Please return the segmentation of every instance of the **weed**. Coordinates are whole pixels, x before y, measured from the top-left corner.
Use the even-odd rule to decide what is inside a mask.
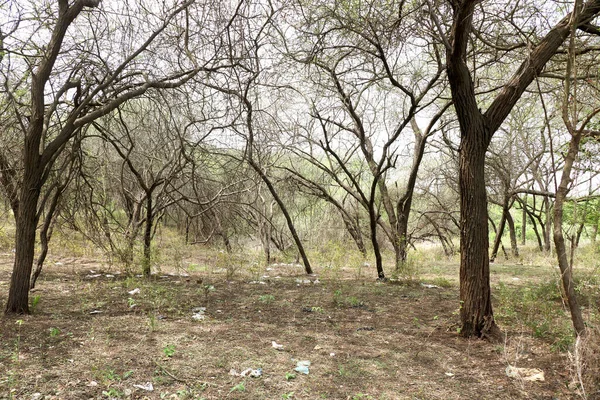
[[[38,305],[41,299],[41,296],[39,295],[34,295],[32,299],[30,308],[32,313],[34,313],[36,308]]]
[[[286,380],[288,381],[292,380],[296,378],[296,374],[288,372],[286,372],[285,377]]]
[[[232,387],[232,388],[229,392],[229,393],[236,392],[245,392],[246,388],[245,389],[245,384],[246,383],[242,382]]]
[[[263,295],[259,296],[259,301],[263,303],[268,304],[272,303],[275,299],[275,297],[274,296],[270,294],[265,294],[267,295]]]
[[[282,399],[292,399],[295,392],[290,392],[288,393],[282,394]]]
[[[102,392],[102,395],[109,398],[119,398],[123,396],[125,394],[124,393],[115,388],[110,388],[107,390]]]
[[[170,358],[171,357],[175,354],[175,345],[169,344],[163,348],[163,352],[165,356]]]
[[[50,337],[55,337],[59,335],[61,331],[57,328],[53,327],[51,328],[50,329]]]

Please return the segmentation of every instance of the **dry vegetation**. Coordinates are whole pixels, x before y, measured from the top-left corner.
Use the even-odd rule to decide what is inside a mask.
[[[557,274],[548,260],[526,253],[520,265],[494,264],[492,274],[497,318],[508,335],[504,345],[495,345],[479,340],[464,340],[457,335],[458,313],[457,265],[455,260],[435,259],[432,249],[412,254],[414,278],[387,283],[376,283],[372,268],[347,267],[336,254],[320,254],[322,263],[315,276],[307,277],[300,266],[281,264],[264,267],[248,259],[196,247],[174,249],[163,241],[160,270],[150,282],[99,262],[102,257],[72,243],[50,259],[37,290],[32,293],[33,315],[0,320],[0,398],[32,399],[145,398],[210,399],[233,398],[246,399],[460,399],[561,399],[576,398],[581,391],[574,381],[576,374],[569,354],[574,341],[557,284]],[[588,320],[596,322],[599,295],[597,273],[578,270]],[[543,383],[506,377],[507,366],[539,368],[546,374]],[[0,301],[5,302],[12,263],[12,253],[6,252],[0,256]],[[309,376],[293,371],[298,360],[311,360]],[[585,362],[585,384],[597,373],[598,363]],[[234,376],[248,368],[263,370],[260,378]],[[196,307],[206,307],[204,321],[192,319]],[[586,347],[586,356],[598,352],[597,343]],[[134,386],[152,383],[152,392]],[[274,349],[272,340],[284,346],[283,350]],[[588,398],[594,398],[593,390],[587,390]],[[140,293],[128,294],[138,287]]]

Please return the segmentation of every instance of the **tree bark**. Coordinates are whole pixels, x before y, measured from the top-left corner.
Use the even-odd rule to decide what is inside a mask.
[[[517,240],[517,237],[515,228],[515,224],[512,216],[510,213],[510,209],[506,209],[506,221],[508,225],[509,229],[509,233],[511,245],[512,256],[518,259],[519,255]]]
[[[521,245],[524,246],[526,245],[526,241],[527,221],[527,215],[526,206],[522,204],[521,224],[522,222],[521,229]],[[522,203],[527,204],[527,195],[523,196],[525,197]]]
[[[574,133],[570,142],[568,152],[566,157],[560,184],[556,195],[554,207],[554,224],[553,235],[562,281],[571,315],[573,325],[577,335],[581,335],[585,333],[585,326],[579,305],[577,301],[574,284],[572,276],[572,265],[569,264],[563,230],[563,205],[569,190],[569,185],[571,180],[570,175],[574,161],[577,155],[581,138],[581,133]]]
[[[484,174],[485,154],[491,139],[534,78],[540,74],[546,64],[570,34],[571,16],[567,16],[557,23],[532,50],[513,75],[500,91],[483,115],[478,107],[473,81],[467,63],[468,49],[475,6],[481,2],[477,0],[452,0],[453,20],[450,37],[446,40],[447,72],[461,133],[459,182],[461,202],[461,252],[460,285],[462,336],[490,337],[494,340],[499,339],[500,332],[494,321],[491,302],[489,275],[487,204]],[[576,26],[588,21],[600,12],[600,0],[591,0],[585,4],[584,10],[575,22]],[[436,18],[433,11],[431,17]]]
[[[35,147],[28,146],[25,158],[23,182],[19,202],[18,213],[16,217],[15,257],[9,292],[5,312],[17,314],[29,314],[28,295],[30,287],[30,280],[34,256],[36,229],[38,220],[37,207],[41,189],[39,165],[39,156]]]
[[[151,275],[151,253],[152,231],[153,223],[154,219],[153,210],[153,203],[152,192],[150,191],[146,193],[146,212],[145,225],[143,247],[143,273],[144,277],[149,278]]]

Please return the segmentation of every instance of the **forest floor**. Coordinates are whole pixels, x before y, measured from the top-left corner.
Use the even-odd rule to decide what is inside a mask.
[[[361,274],[341,269],[332,274],[318,269],[315,276],[305,276],[300,265],[280,264],[227,278],[225,270],[162,271],[149,280],[120,273],[113,268],[103,267],[91,258],[50,258],[36,290],[31,293],[33,315],[0,318],[0,399],[101,399],[105,398],[164,399],[575,399],[567,349],[572,339],[559,292],[545,296],[556,274],[551,267],[493,265],[492,274],[497,320],[508,336],[502,345],[475,339],[467,340],[458,336],[458,266],[452,262],[421,269],[417,279],[383,283]],[[12,264],[12,253],[0,254],[0,302],[5,305]],[[543,382],[507,377],[508,367],[539,368],[545,373]],[[294,371],[299,361],[310,360],[309,375]],[[260,377],[240,376],[246,369],[261,370]],[[530,304],[539,297],[549,307]]]

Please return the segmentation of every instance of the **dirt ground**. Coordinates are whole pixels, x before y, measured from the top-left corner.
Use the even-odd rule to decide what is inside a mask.
[[[566,353],[551,349],[550,343],[521,328],[503,326],[508,335],[505,343],[498,345],[479,340],[466,340],[458,336],[458,287],[451,277],[443,287],[429,287],[422,285],[442,272],[456,279],[456,266],[449,266],[411,282],[380,283],[369,277],[358,278],[350,274],[305,276],[300,266],[280,264],[255,272],[255,276],[239,275],[228,282],[220,271],[199,271],[181,274],[157,274],[151,281],[118,273],[115,269],[102,269],[94,260],[63,258],[50,261],[32,297],[33,315],[0,319],[0,398],[33,399],[366,399],[567,399],[577,397],[567,388],[570,378]],[[540,368],[546,380],[532,382],[506,376],[508,366]],[[5,304],[12,265],[11,254],[0,255],[0,303]],[[309,375],[294,371],[298,361],[310,360]],[[259,377],[239,376],[245,369],[262,370]],[[505,280],[514,280],[512,270]],[[284,346],[276,350],[272,342]],[[530,274],[525,266],[522,274]]]

